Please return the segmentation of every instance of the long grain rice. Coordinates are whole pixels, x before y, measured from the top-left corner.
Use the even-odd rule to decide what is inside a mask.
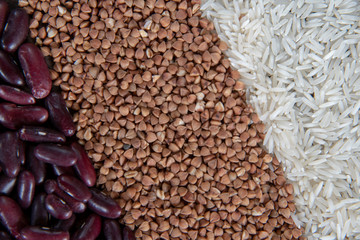
[[[360,129],[359,120],[360,98],[360,1],[353,0],[204,0],[202,7],[205,16],[213,21],[220,38],[229,44],[229,49],[227,54],[232,64],[242,75],[242,79],[249,87],[249,99],[262,120],[267,124],[267,134],[263,143],[269,151],[274,152],[283,163],[287,176],[293,182],[297,207],[297,211],[293,218],[296,223],[303,226],[309,239],[331,240],[336,239],[360,239]]]

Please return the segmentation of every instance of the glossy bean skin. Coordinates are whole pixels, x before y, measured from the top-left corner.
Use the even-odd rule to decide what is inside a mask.
[[[25,126],[20,129],[19,130],[19,134],[20,138],[24,141],[35,142],[42,143],[40,142],[60,143],[64,143],[66,140],[65,136],[62,133],[52,129],[44,127],[38,126]]]
[[[79,143],[75,142],[71,143],[71,148],[77,153],[78,159],[78,160],[74,166],[74,168],[78,175],[87,186],[90,187],[94,186],[96,182],[96,173],[94,167],[91,162],[87,154],[83,148]]]
[[[1,85],[0,86],[0,98],[1,98],[9,102],[10,102],[21,105],[31,105],[35,103],[35,98],[30,94],[17,88],[11,86]]]
[[[60,166],[67,167],[72,166],[76,163],[77,159],[77,157],[70,147],[61,145],[53,144],[38,144],[40,145],[36,146],[34,151],[35,157],[42,161]]]
[[[70,240],[70,236],[68,232],[62,231],[54,231],[46,228],[42,228],[37,226],[27,226],[21,230],[21,236],[20,240]]]
[[[16,177],[20,171],[20,168],[21,164],[24,160],[24,147],[23,143],[19,138],[17,133],[8,131],[0,134],[0,164],[5,174],[10,177]]]
[[[68,205],[57,196],[53,194],[50,194],[46,196],[45,201],[45,207],[49,214],[58,219],[62,220],[69,219],[72,215],[72,211]]]
[[[45,190],[48,194],[52,194],[52,193],[56,195],[61,199],[66,202],[67,205],[71,208],[74,213],[81,213],[85,211],[86,210],[86,206],[85,204],[81,202],[76,200],[66,193],[60,189],[55,180],[47,180],[44,185]]]
[[[55,180],[51,179],[47,180],[46,180],[44,184],[44,189],[47,194],[51,194],[56,192],[60,190],[62,190],[57,186],[57,182]]]
[[[30,147],[27,152],[26,160],[28,168],[32,173],[34,176],[35,180],[35,184],[38,185],[44,182],[46,175],[46,163],[36,158],[34,154],[34,147]]]
[[[9,195],[15,187],[17,178],[15,177],[12,178],[7,176],[3,174],[1,174],[0,179],[0,194],[2,194]]]
[[[77,200],[86,203],[91,197],[91,193],[87,186],[81,181],[74,177],[69,175],[62,175],[57,178],[57,180],[58,186],[65,192]]]
[[[4,0],[0,0],[0,36],[1,36],[5,26],[8,15],[9,9],[9,7],[6,1]]]
[[[76,219],[76,216],[73,214],[69,219],[63,220],[58,220],[54,226],[53,227],[54,230],[63,231],[69,231],[75,223]]]
[[[18,51],[18,57],[21,66],[25,75],[26,82],[30,89],[33,96],[37,99],[42,99],[48,96],[52,88],[52,84],[49,70],[41,51],[38,47],[31,43],[26,43],[21,45]]]
[[[105,219],[103,225],[103,232],[106,240],[122,240],[122,231],[119,222],[116,220]]]
[[[18,198],[18,202],[23,209],[24,209],[28,208],[31,204],[34,196],[35,190],[35,179],[32,173],[28,171],[23,171],[19,174],[18,178],[17,187]]]
[[[48,118],[48,114],[47,110],[41,107],[37,106],[17,106],[11,103],[0,103],[0,122],[4,127],[15,130],[25,125],[38,125],[44,123]]]
[[[66,106],[66,104],[63,98],[60,93],[55,92],[51,92],[47,98],[45,100],[45,104],[49,112],[50,118],[51,121],[56,128],[61,131],[64,135],[68,137],[74,135],[76,130],[76,128],[71,115],[69,111]]]
[[[18,86],[22,86],[25,85],[25,79],[20,69],[15,63],[11,57],[4,51],[0,49],[0,78],[4,80],[6,82],[12,85]]]
[[[87,204],[89,209],[101,216],[112,219],[118,218],[121,214],[122,211],[120,207],[115,200],[104,194],[100,191],[96,189],[90,189],[92,196],[89,200]]]
[[[95,214],[92,214],[86,219],[85,224],[84,224],[78,229],[75,232],[71,237],[72,240],[95,240],[100,233],[101,231],[101,217]]]
[[[23,213],[19,205],[12,199],[6,196],[0,196],[0,221],[5,228],[9,231],[11,235],[18,239],[20,236],[20,230],[27,224]]]
[[[74,169],[71,167],[63,167],[55,165],[52,165],[53,171],[56,176],[59,176],[65,174],[72,176],[75,174]]]
[[[5,51],[10,52],[15,52],[24,41],[26,39],[29,29],[29,17],[25,10],[20,8],[19,8],[12,10],[9,15],[6,26],[3,32],[1,40],[1,46]]]
[[[136,240],[134,233],[131,229],[126,226],[123,229],[123,235],[122,233],[123,240]]]
[[[44,193],[40,193],[36,195],[34,199],[31,207],[31,211],[30,224],[34,226],[47,226],[49,221],[49,214],[46,209],[45,204],[45,200],[47,195]]]

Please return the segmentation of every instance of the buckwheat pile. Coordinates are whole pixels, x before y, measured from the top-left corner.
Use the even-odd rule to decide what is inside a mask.
[[[124,210],[123,223],[136,230],[136,236],[140,239],[301,239],[302,231],[296,227],[291,217],[295,209],[293,201],[293,186],[287,183],[277,159],[263,150],[260,145],[264,137],[264,126],[246,100],[244,84],[238,81],[239,73],[231,69],[229,60],[224,58],[223,51],[227,49],[226,44],[220,41],[211,22],[201,17],[200,0],[185,1],[143,0],[104,0],[50,1],[20,0],[19,4],[33,16],[30,25],[32,38],[53,61],[51,75],[55,85],[60,86],[69,108],[74,109],[74,120],[77,124],[77,136],[88,152],[98,171],[98,184],[117,201]]]

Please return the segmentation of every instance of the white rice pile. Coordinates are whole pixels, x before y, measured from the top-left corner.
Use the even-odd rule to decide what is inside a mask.
[[[360,98],[360,0],[299,0],[295,1],[283,0],[203,0],[202,10],[205,16],[213,21],[218,34],[230,47],[227,54],[234,68],[238,69],[242,75],[242,80],[250,87],[249,100],[261,118],[267,125],[267,133],[264,144],[270,152],[274,152],[283,163],[288,178],[294,184],[297,210],[294,220],[303,226],[309,239],[360,239],[360,127],[359,120]]]

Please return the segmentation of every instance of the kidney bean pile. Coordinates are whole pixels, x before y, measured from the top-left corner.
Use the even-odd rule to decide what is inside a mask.
[[[0,239],[43,240],[79,240],[104,239],[108,240],[121,239],[135,239],[133,232],[128,227],[121,227],[117,220],[122,212],[117,202],[93,187],[96,181],[96,173],[84,149],[72,137],[75,133],[75,127],[70,114],[60,93],[52,91],[52,84],[48,68],[41,51],[32,43],[25,42],[28,33],[29,17],[24,9],[16,9],[9,11],[9,6],[5,1],[0,0],[0,80],[0,122],[1,126],[0,141]]]

